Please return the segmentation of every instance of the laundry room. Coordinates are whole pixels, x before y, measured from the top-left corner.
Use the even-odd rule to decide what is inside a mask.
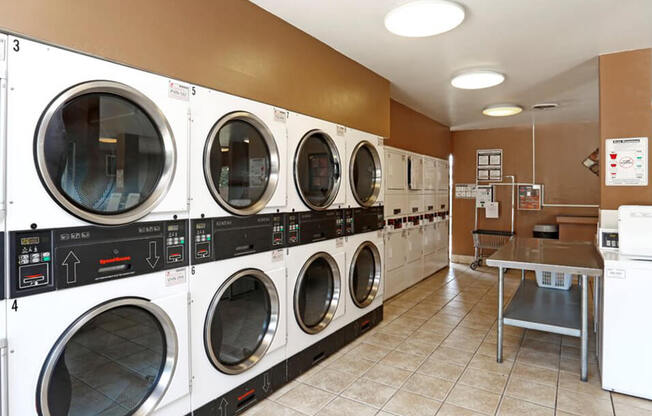
[[[125,1],[25,0],[0,6],[0,277],[0,416],[519,416],[652,416],[652,238],[652,190],[648,141],[652,135],[652,3],[648,0],[327,0],[155,0]]]

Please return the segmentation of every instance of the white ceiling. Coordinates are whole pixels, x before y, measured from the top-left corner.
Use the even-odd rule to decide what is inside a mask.
[[[534,115],[529,110],[515,117],[496,119],[481,115],[481,109],[490,104],[513,102],[528,108],[535,103],[554,101],[560,104],[560,109],[536,114],[537,122],[592,121],[598,118],[598,55],[618,51],[652,47],[652,0],[457,0],[466,8],[467,18],[457,29],[429,38],[401,38],[386,31],[383,22],[385,14],[394,7],[410,0],[249,0],[311,35],[391,81],[391,94],[393,98],[456,130],[496,127],[529,123]],[[507,78],[503,85],[483,90],[458,90],[450,86],[451,75],[468,68],[489,68],[505,73]]]

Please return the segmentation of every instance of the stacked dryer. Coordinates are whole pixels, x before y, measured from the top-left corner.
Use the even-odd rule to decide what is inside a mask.
[[[9,282],[7,328],[8,350],[8,413],[14,415],[49,414],[53,415],[126,414],[178,415],[190,412],[186,234],[188,182],[187,171],[188,117],[187,86],[176,81],[13,36],[3,38],[7,47],[6,81],[2,80],[1,114],[6,113],[7,150],[12,156],[7,162],[7,266]]]

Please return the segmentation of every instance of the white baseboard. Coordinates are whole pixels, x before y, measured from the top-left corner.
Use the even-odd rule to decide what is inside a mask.
[[[452,254],[451,258],[451,262],[461,264],[471,264],[474,260],[474,256],[464,255],[460,255]]]

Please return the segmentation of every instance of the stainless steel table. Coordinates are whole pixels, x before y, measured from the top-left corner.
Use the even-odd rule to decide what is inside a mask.
[[[592,243],[576,242],[561,242],[557,240],[514,237],[504,246],[487,259],[486,264],[499,268],[498,314],[497,333],[497,361],[502,362],[503,325],[508,325],[577,337],[581,337],[581,381],[588,380],[588,276],[598,277],[603,275],[602,259]],[[506,309],[504,309],[504,272],[506,268],[526,270],[568,273],[581,276],[579,287],[572,287],[570,291],[555,289],[541,288],[533,281],[522,278],[520,286]],[[594,285],[597,289],[599,279],[595,279]],[[597,305],[597,290],[594,296]]]

